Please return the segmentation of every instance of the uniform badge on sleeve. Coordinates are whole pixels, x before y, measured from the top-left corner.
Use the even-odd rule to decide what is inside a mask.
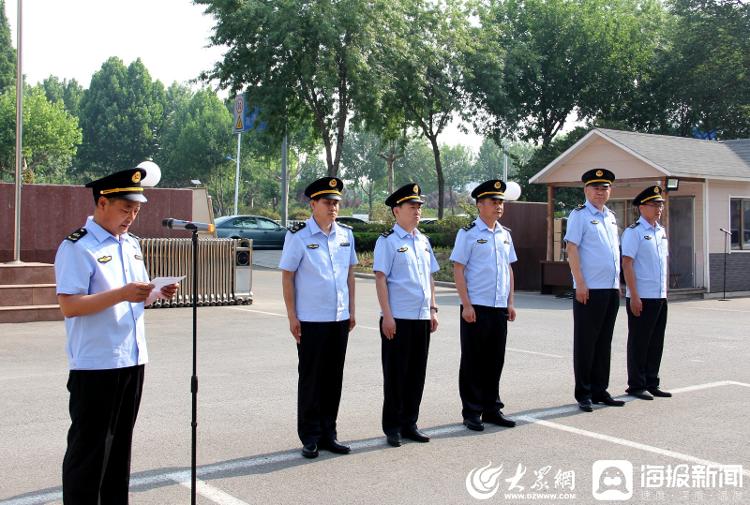
[[[97,258],[97,261],[100,263],[105,264],[111,261],[112,260],[112,256],[108,256],[107,255]]]
[[[397,251],[402,253],[408,251],[408,246],[401,246]]]

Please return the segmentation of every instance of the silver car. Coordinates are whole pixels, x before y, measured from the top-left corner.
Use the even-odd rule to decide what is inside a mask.
[[[216,232],[218,238],[242,238],[253,239],[253,249],[282,249],[287,229],[270,219],[262,216],[248,215],[234,215],[220,217],[215,220]]]

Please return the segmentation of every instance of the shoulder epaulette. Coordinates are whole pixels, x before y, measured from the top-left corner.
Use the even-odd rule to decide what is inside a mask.
[[[287,228],[291,233],[295,233],[299,231],[305,227],[307,223],[303,222],[299,222]]]
[[[383,237],[387,237],[394,233],[394,229],[391,229],[386,231],[381,234]]]
[[[461,228],[464,229],[462,230],[468,231],[475,226],[476,226],[476,222],[473,221],[467,225]]]
[[[627,227],[633,229],[634,229],[638,226],[638,222],[636,222],[632,223],[632,224]]]
[[[347,229],[353,229],[353,227],[347,224],[343,223],[337,221],[337,225]]]
[[[513,231],[509,228],[505,226],[501,225],[500,225],[502,228],[508,232],[509,232]]]
[[[128,233],[132,238],[136,240],[140,240],[140,237],[131,232],[128,232]]]
[[[79,228],[79,229],[73,232],[65,238],[68,240],[75,243],[76,242],[88,233],[88,231],[84,228]]]
[[[584,207],[585,209],[585,204],[579,204],[574,210],[578,211],[583,209]]]
[[[612,215],[616,215],[614,211],[612,209],[608,209],[609,211]]]

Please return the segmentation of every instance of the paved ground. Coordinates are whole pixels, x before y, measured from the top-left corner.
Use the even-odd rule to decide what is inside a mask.
[[[629,503],[749,503],[750,449],[747,415],[750,411],[750,371],[748,367],[750,299],[672,303],[662,373],[664,387],[676,393],[673,399],[628,402],[624,408],[599,408],[587,415],[573,405],[571,301],[533,294],[518,294],[519,319],[511,325],[505,369],[501,385],[506,412],[520,422],[515,429],[490,428],[478,435],[461,427],[457,386],[459,354],[457,297],[451,288],[438,288],[441,323],[432,340],[420,426],[434,437],[429,444],[409,443],[398,449],[388,447],[380,430],[382,387],[375,289],[372,279],[357,279],[357,327],[350,337],[339,422],[339,438],[354,445],[352,454],[340,457],[325,453],[312,462],[301,458],[296,433],[296,354],[284,315],[279,272],[259,269],[254,272],[254,305],[199,308],[199,503],[224,505],[313,503],[348,504],[473,504],[486,497],[485,503],[600,503],[596,498],[630,498]],[[63,323],[0,324],[0,504],[60,504],[60,468],[68,425]],[[134,442],[131,504],[180,504],[189,503],[191,332],[191,309],[155,309],[146,312],[151,363],[147,367],[144,397]],[[618,318],[612,356],[611,393],[621,395],[625,386],[626,319],[623,308]],[[742,487],[733,486],[732,477],[743,479]],[[744,466],[716,468],[714,464]]]

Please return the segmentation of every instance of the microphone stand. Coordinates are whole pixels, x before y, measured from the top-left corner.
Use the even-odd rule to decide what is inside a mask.
[[[732,233],[727,230],[720,228],[720,229],[725,235],[724,253],[723,276],[723,297],[718,301],[730,301],[726,297],[726,273],[728,253],[727,245],[729,236]]]
[[[192,371],[191,384],[192,406],[192,419],[191,423],[192,431],[191,456],[191,505],[196,505],[196,464],[197,442],[197,400],[198,388],[197,365],[197,306],[198,284],[198,228],[192,223],[185,227],[192,231],[192,242],[193,262],[192,273],[193,277],[192,310],[192,337],[193,341],[192,354]]]

